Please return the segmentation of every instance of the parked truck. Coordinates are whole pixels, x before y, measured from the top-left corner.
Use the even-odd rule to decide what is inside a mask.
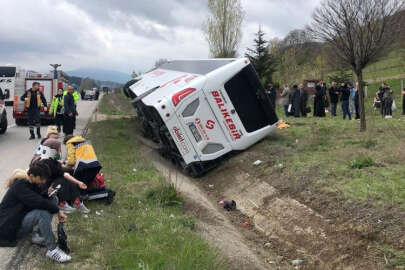
[[[244,150],[265,137],[271,132],[275,130],[278,119],[276,114],[254,68],[246,58],[238,59],[180,60],[169,61],[159,67],[128,82],[123,89],[126,96],[131,98],[142,126],[143,135],[155,141],[161,154],[183,168],[185,172],[193,176],[199,176],[216,166],[230,153]]]
[[[25,92],[32,87],[33,82],[40,82],[40,90],[43,94],[48,104],[48,109],[51,104],[54,94],[55,81],[50,74],[43,75],[36,73],[28,73],[24,80],[24,87],[20,89],[16,89],[14,97],[13,116],[17,125],[22,125],[26,123],[28,117],[28,113],[24,101],[21,101],[20,98]],[[49,114],[49,110],[45,110],[44,105],[40,109],[40,116],[41,120],[53,120],[53,115]]]

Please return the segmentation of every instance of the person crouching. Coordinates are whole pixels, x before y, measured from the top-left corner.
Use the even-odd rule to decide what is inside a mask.
[[[87,185],[72,176],[63,169],[62,165],[59,161],[61,152],[61,144],[57,139],[49,138],[43,142],[37,154],[35,154],[31,162],[33,164],[40,162],[48,167],[50,175],[43,189],[47,190],[50,188],[54,188],[60,184],[61,187],[58,193],[59,203],[59,208],[65,213],[71,213],[77,210],[83,213],[89,213],[90,211],[84,204],[80,197],[80,193],[79,189],[87,189]],[[69,203],[74,206],[72,208]]]
[[[48,169],[45,165],[37,164],[30,167],[28,172],[21,170],[16,170],[8,182],[8,189],[0,205],[0,247],[15,247],[18,239],[29,233],[32,233],[35,226],[39,227],[39,234],[34,233],[32,237],[32,242],[36,244],[44,245],[48,248],[45,256],[60,263],[70,261],[71,257],[61,250],[57,245],[52,229],[52,220],[54,214],[58,214],[59,223],[65,223],[68,217],[57,207],[57,198],[51,199],[41,196],[41,187],[46,181],[48,177]]]

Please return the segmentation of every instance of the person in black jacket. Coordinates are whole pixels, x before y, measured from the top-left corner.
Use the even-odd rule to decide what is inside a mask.
[[[313,115],[316,117],[325,117],[325,99],[326,91],[322,81],[320,81],[316,86],[315,90],[316,90],[315,94],[314,103],[314,111]]]
[[[276,109],[276,97],[277,95],[276,90],[273,86],[272,84],[268,84],[268,90],[266,91],[270,99],[271,104],[274,110]]]
[[[27,173],[22,170],[16,170],[8,183],[8,190],[0,204],[0,247],[12,247],[17,245],[17,239],[21,238],[26,234],[33,232],[34,227],[38,225],[39,233],[33,233],[32,240],[33,243],[46,246],[48,250],[45,256],[59,262],[65,262],[71,260],[71,257],[58,248],[52,230],[52,221],[53,215],[58,213],[59,223],[65,223],[67,218],[63,212],[59,211],[55,198],[51,199],[41,196],[41,187],[46,181],[49,175],[48,168],[45,164],[38,163],[30,167]]]
[[[385,82],[383,82],[381,86],[377,92],[378,99],[380,100],[380,112],[383,117],[384,115],[384,111],[385,111],[383,99],[384,99],[384,93],[387,86]]]
[[[347,85],[347,83],[342,83],[339,91],[341,94],[341,98],[343,115],[343,119],[346,119],[346,116],[348,116],[348,119],[351,120],[351,116],[349,108],[349,103],[350,91]]]
[[[68,92],[64,97],[64,116],[63,131],[65,135],[65,136],[74,134],[73,133],[74,127],[74,118],[76,114],[76,105],[74,104],[73,91],[73,87],[68,87]]]
[[[289,107],[292,109],[288,112],[295,117],[300,117],[301,111],[301,106],[302,102],[301,101],[300,90],[299,90],[297,85],[294,85],[291,92],[290,96]]]
[[[300,101],[300,106],[301,116],[303,117],[307,117],[308,109],[307,105],[308,99],[308,94],[306,90],[305,92],[304,85],[302,84],[299,85]]]
[[[4,100],[5,99],[4,96],[2,89],[0,87],[0,100]]]
[[[332,116],[337,116],[336,112],[337,110],[337,106],[339,98],[339,90],[337,87],[336,82],[332,82],[332,84],[330,88],[329,87],[329,92],[331,107],[331,112]]]
[[[28,122],[30,134],[29,140],[35,139],[34,128],[35,126],[37,129],[37,134],[38,138],[41,138],[40,127],[40,109],[43,104],[44,110],[47,111],[47,102],[43,94],[40,90],[40,82],[34,82],[31,88],[24,93],[21,97],[20,100],[25,102],[25,106],[28,112]]]

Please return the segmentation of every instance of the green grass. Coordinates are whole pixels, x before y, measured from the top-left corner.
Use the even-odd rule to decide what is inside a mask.
[[[366,115],[368,128],[367,132],[359,132],[359,121],[355,120],[350,121],[342,119],[341,109],[338,110],[338,117],[332,118],[329,113],[325,119],[307,118],[286,118],[292,127],[278,132],[279,134],[270,136],[263,142],[266,153],[271,152],[276,148],[278,161],[286,165],[279,178],[286,179],[285,185],[289,186],[289,180],[292,186],[302,179],[306,180],[312,188],[319,191],[332,192],[340,194],[349,201],[365,202],[378,206],[397,206],[405,210],[405,168],[402,163],[405,158],[405,144],[403,140],[405,133],[405,117],[398,112],[394,114],[394,118],[389,120],[382,119],[378,112],[373,110],[370,101],[366,107]],[[278,115],[285,120],[280,108],[278,108]]]
[[[373,159],[371,157],[365,156],[361,156],[357,158],[350,162],[349,166],[353,169],[361,169],[366,167],[370,167],[374,165],[375,164]],[[364,143],[362,144],[366,144],[368,143]]]
[[[371,64],[364,69],[364,78],[365,80],[372,79],[376,80],[374,79],[389,77],[398,75],[403,74],[405,73],[405,65],[402,60],[399,56],[394,54],[387,58],[382,59],[375,63]]]
[[[363,79],[370,82],[372,81],[381,83],[386,78],[398,77],[405,79],[405,65],[404,50],[400,50],[396,49],[384,57],[383,57],[374,63],[370,63],[363,71]],[[315,68],[314,67],[313,59],[308,59],[302,63],[294,74],[290,74],[290,81],[287,83],[299,83],[306,79],[321,79],[320,71]],[[329,75],[335,75],[339,72],[326,69],[325,71],[324,79],[328,81]],[[277,82],[281,84],[286,82],[278,81],[282,78],[279,78],[280,74],[277,70],[273,79]],[[351,70],[346,71],[351,73]]]
[[[150,161],[145,159],[135,136],[136,126],[133,119],[120,119],[100,122],[91,124],[89,137],[96,150],[99,159],[103,167],[108,186],[117,191],[116,200],[110,207],[100,202],[89,202],[88,206],[92,211],[87,218],[77,213],[70,215],[66,228],[69,238],[69,244],[72,250],[73,262],[65,265],[57,265],[45,259],[40,260],[39,269],[92,269],[149,270],[174,269],[178,270],[201,269],[227,269],[226,263],[221,259],[217,250],[211,248],[195,231],[195,217],[184,214],[183,200],[174,187],[166,183],[160,174],[155,170]],[[96,215],[96,211],[102,212],[100,216]]]
[[[106,93],[100,101],[99,108],[99,112],[103,114],[112,115],[135,115],[135,110],[130,103],[126,97],[121,91],[117,92],[116,92],[106,95]]]
[[[392,249],[392,248],[385,246],[381,248],[380,249],[381,255],[386,259],[387,267],[399,267],[394,269],[405,269],[403,268],[405,265],[405,252],[401,251],[397,251]]]

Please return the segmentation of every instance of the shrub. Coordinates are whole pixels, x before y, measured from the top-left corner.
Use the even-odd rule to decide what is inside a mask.
[[[357,158],[350,163],[350,167],[356,169],[361,169],[365,167],[370,167],[374,165],[375,164],[374,160],[370,157],[366,156],[361,156]]]
[[[163,184],[163,183],[157,187],[151,188],[146,192],[146,197],[150,200],[155,202],[160,205],[164,206],[168,206],[181,205],[182,203],[182,199],[173,184]]]

